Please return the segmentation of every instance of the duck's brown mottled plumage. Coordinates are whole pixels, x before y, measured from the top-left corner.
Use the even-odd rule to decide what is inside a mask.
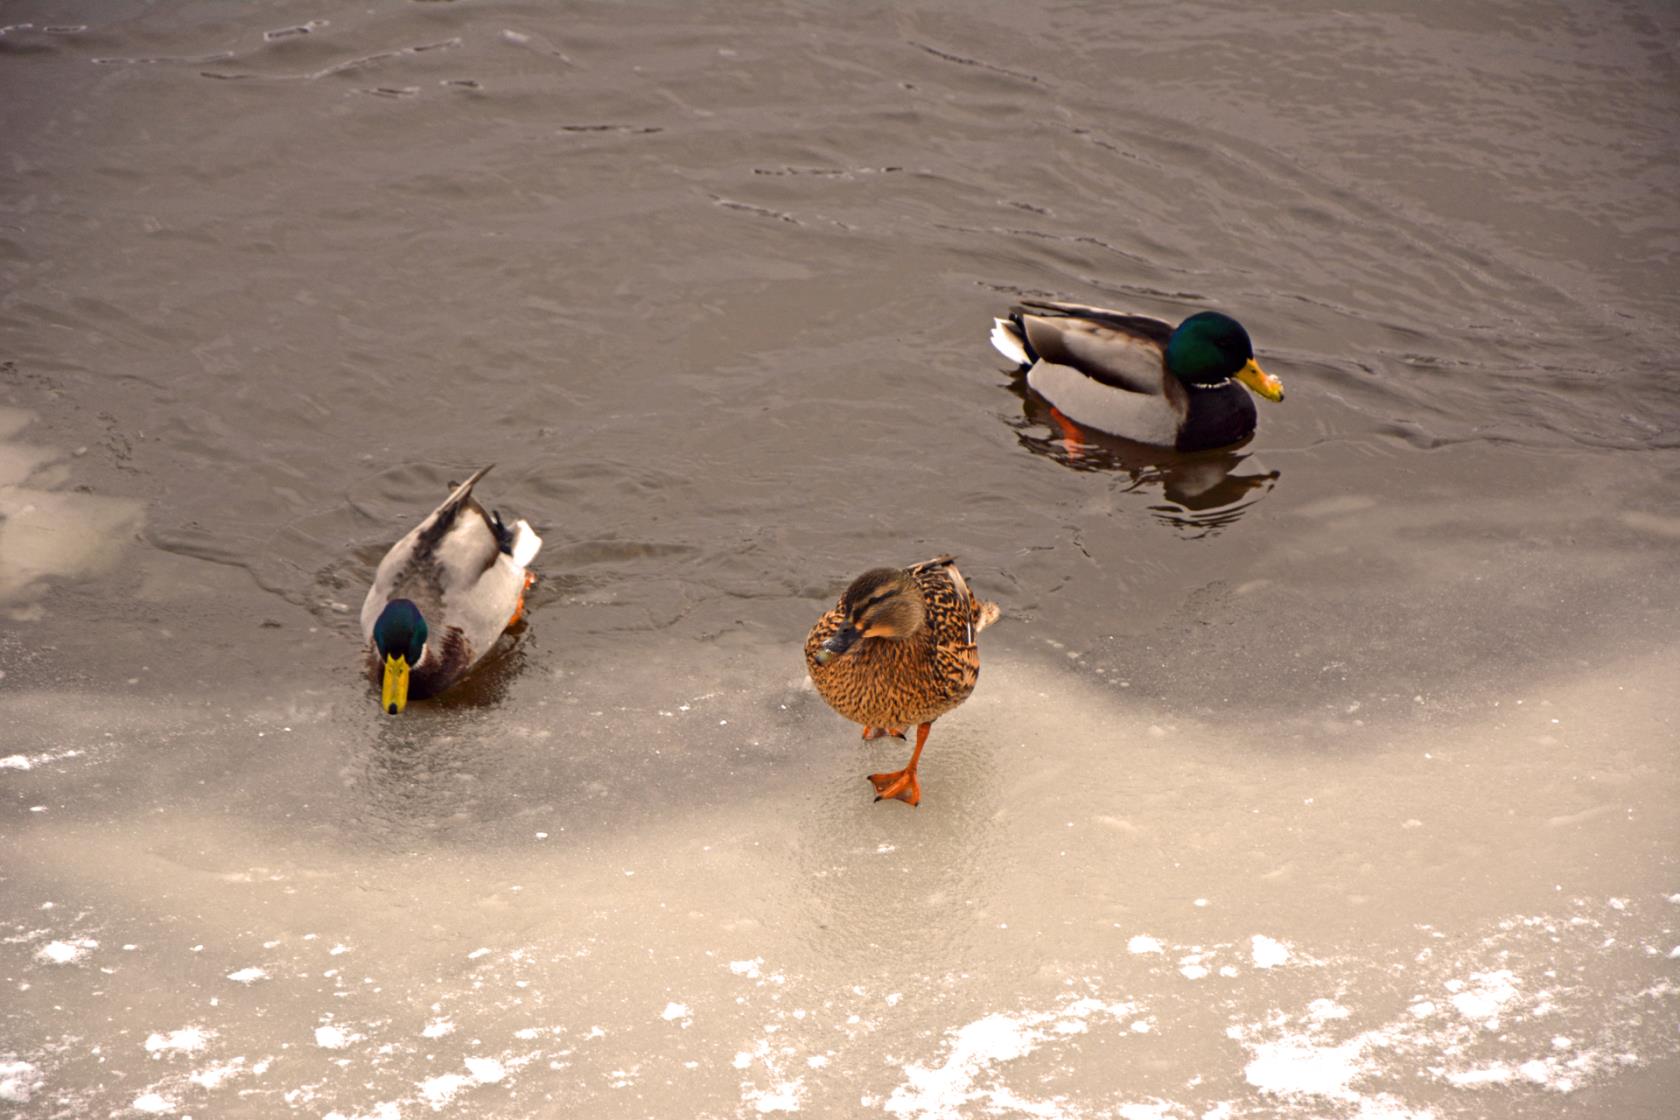
[[[806,666],[819,693],[841,716],[864,725],[867,738],[875,728],[896,730],[920,724],[917,758],[929,724],[962,703],[973,691],[979,675],[978,633],[999,616],[997,604],[976,599],[950,556],[942,556],[903,570],[877,569],[860,576],[810,631],[805,646]],[[867,621],[883,600],[897,597],[900,616],[913,620],[906,633],[896,636],[864,636],[836,656],[823,648],[850,626],[867,631]],[[909,799],[913,805],[920,796],[914,784],[915,758],[907,768]],[[878,791],[892,784],[876,780]]]
[[[822,665],[815,657],[823,645],[839,631],[847,618],[848,600],[854,589],[866,592],[872,588],[859,580],[811,630],[805,645],[806,664],[819,693],[841,716],[864,725],[898,727],[930,721],[958,706],[973,691],[980,671],[975,632],[989,620],[980,621],[982,607],[954,565],[953,557],[945,556],[905,569],[923,601],[926,621],[920,633],[904,639],[863,638],[849,652]]]

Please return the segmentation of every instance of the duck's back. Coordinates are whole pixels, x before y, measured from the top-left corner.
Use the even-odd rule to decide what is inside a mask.
[[[945,684],[952,707],[973,692],[979,673],[979,659],[976,635],[989,619],[982,621],[980,606],[951,557],[942,557],[910,568],[914,580],[923,595],[926,613],[928,645],[938,679]]]

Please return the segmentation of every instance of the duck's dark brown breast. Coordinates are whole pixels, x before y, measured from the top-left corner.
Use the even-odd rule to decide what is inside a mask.
[[[1232,382],[1215,389],[1188,389],[1189,403],[1187,413],[1175,444],[1177,451],[1192,452],[1226,446],[1247,439],[1254,433],[1257,422],[1257,412],[1251,393],[1239,384]]]

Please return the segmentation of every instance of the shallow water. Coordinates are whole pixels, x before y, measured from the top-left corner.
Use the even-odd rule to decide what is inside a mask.
[[[0,40],[0,810],[0,1097],[22,1116],[822,1115],[1127,1117],[1664,1115],[1680,1084],[1679,676],[1680,388],[1676,388],[1680,18],[1665,4],[1297,6],[935,4],[863,7],[322,3],[8,5]],[[1245,448],[1190,460],[1065,435],[986,345],[988,320],[1020,292],[1126,306],[1172,319],[1208,305],[1238,314],[1289,391]],[[380,553],[468,470],[495,460],[480,493],[545,536],[529,626],[459,695],[388,720],[360,678],[355,612]],[[982,685],[929,739],[920,809],[870,802],[864,773],[898,765],[902,745],[866,745],[805,686],[799,641],[851,574],[947,551],[1006,617],[985,635]]]

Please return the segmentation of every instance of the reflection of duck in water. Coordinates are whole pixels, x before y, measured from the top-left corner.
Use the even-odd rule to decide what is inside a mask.
[[[1280,477],[1280,471],[1263,469],[1257,458],[1238,446],[1188,454],[1152,447],[1078,426],[1034,393],[1021,380],[1010,387],[1022,400],[1022,418],[1014,423],[1022,446],[1074,470],[1125,474],[1131,478],[1126,491],[1143,491],[1158,486],[1168,503],[1151,507],[1164,521],[1182,528],[1213,528],[1232,522]]]
[[[410,697],[421,699],[439,694],[457,682],[492,650],[501,634],[520,620],[531,576],[526,569],[543,543],[525,520],[508,527],[471,497],[473,487],[491,467],[485,467],[460,484],[437,509],[392,547],[381,562],[361,611],[362,629],[382,682],[381,707],[392,715],[401,711]]]
[[[1075,423],[1139,443],[1189,452],[1227,446],[1249,438],[1256,428],[1256,410],[1244,386],[1273,402],[1283,399],[1282,383],[1258,367],[1247,331],[1229,316],[1209,311],[1190,316],[1176,327],[1149,317],[1070,303],[1026,300],[1005,319],[995,319],[991,339],[994,347],[1025,370],[1027,385]]]
[[[958,706],[973,691],[979,674],[978,633],[1000,616],[997,604],[976,599],[950,556],[942,556],[906,569],[876,568],[858,577],[809,633],[805,646],[808,672],[819,693],[841,716],[864,725],[863,738],[902,737],[909,725],[918,724],[918,737],[911,760],[902,771],[868,775],[878,796],[919,804],[917,764],[934,720]]]

